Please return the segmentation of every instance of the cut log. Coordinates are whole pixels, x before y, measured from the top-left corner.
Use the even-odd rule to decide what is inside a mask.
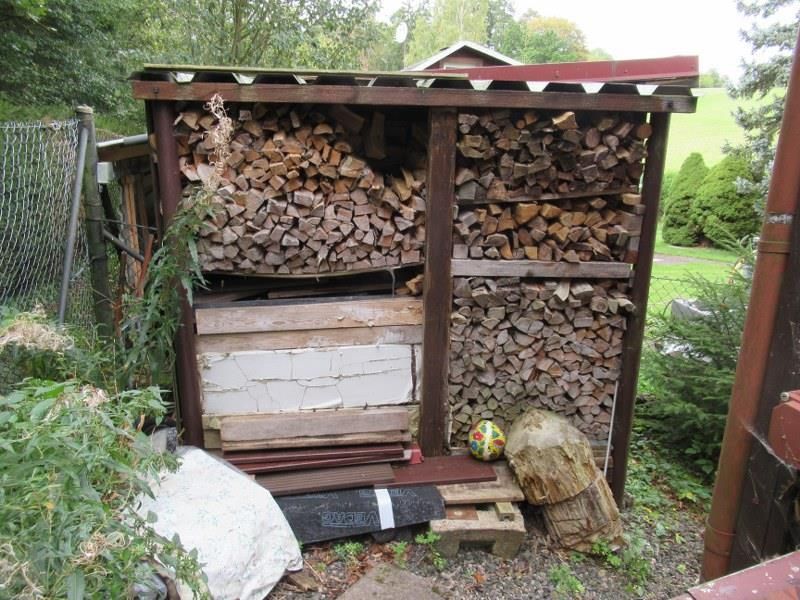
[[[622,525],[618,509],[606,480],[600,472],[596,470],[596,475],[592,483],[584,490],[574,497],[557,503],[544,506],[543,512],[546,528],[550,536],[562,547],[583,552],[591,552],[594,545],[598,542],[604,542],[612,548],[620,547],[624,543]]]
[[[508,461],[529,503],[537,505],[558,503],[577,495],[591,485],[597,474],[592,450],[587,438],[564,418],[552,412],[532,409],[516,419],[509,433],[505,453]]]

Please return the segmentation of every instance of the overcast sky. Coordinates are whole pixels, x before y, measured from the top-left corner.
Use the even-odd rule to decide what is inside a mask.
[[[606,49],[616,59],[644,58],[677,55],[699,55],[701,71],[714,68],[725,75],[737,78],[742,57],[747,55],[748,47],[740,38],[739,31],[747,26],[747,21],[736,11],[735,0],[560,0],[512,0],[518,15],[531,8],[542,15],[563,17],[575,22],[586,35],[588,47]],[[401,5],[401,0],[383,0],[382,16],[388,16]]]

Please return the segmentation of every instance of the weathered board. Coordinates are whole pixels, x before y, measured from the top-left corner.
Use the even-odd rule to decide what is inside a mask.
[[[195,308],[196,328],[198,335],[259,332],[286,331],[403,325],[422,325],[422,299],[398,297],[394,298],[361,299],[309,302],[288,302],[265,305],[232,306],[221,308]]]
[[[300,348],[318,348],[359,345],[386,344],[422,344],[422,325],[402,325],[400,326],[386,326],[304,330],[284,332],[236,333],[197,336],[196,348],[199,354],[265,350],[278,350]]]
[[[271,438],[263,440],[220,442],[219,446],[226,452],[253,450],[327,447],[344,446],[360,444],[371,444],[397,442],[411,442],[411,432],[398,430],[373,433],[345,434],[324,436]],[[206,430],[206,437],[209,432],[215,430]]]
[[[203,413],[208,414],[223,414],[269,412],[393,405],[416,402],[418,395],[416,390],[421,360],[420,345],[385,344],[381,345],[347,346],[263,351],[250,351],[202,354],[199,365],[203,398]]]
[[[222,419],[220,438],[224,441],[251,441],[283,436],[289,433],[296,437],[335,435],[350,433],[367,433],[408,429],[409,420],[408,411],[404,408],[394,409],[317,411],[312,413],[296,413],[249,415]]]
[[[436,486],[447,505],[464,505],[503,502],[524,502],[524,494],[517,483],[512,472],[505,462],[492,464],[498,480],[487,482],[450,484]]]
[[[359,489],[275,498],[298,540],[303,543],[317,542],[417,524],[444,518],[445,512],[442,499],[434,486],[424,486],[411,488],[395,488],[387,490]],[[382,523],[379,502],[380,493],[384,499],[384,519]],[[391,510],[391,519],[387,519],[387,507]],[[385,507],[387,497],[391,506]]]

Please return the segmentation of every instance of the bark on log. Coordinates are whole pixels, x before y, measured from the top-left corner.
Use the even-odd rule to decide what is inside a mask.
[[[596,476],[596,470],[593,452],[587,438],[564,418],[551,411],[531,409],[515,420],[508,434],[505,454],[529,503],[537,505],[558,503],[578,495],[593,483]]]

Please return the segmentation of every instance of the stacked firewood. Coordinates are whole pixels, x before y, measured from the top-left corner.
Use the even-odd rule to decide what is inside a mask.
[[[256,105],[239,108],[230,149],[213,202],[219,208],[205,223],[197,246],[203,270],[249,274],[308,274],[371,269],[422,263],[425,233],[425,152],[416,143],[404,143],[405,165],[383,160],[399,152],[387,146],[384,115],[378,111],[364,117],[340,105],[326,108]],[[213,142],[204,133],[214,125],[213,115],[190,109],[181,113],[176,123],[181,170],[190,185],[207,180],[214,172]]]
[[[642,159],[646,156],[645,140],[651,135],[651,125],[620,114],[612,115],[566,112],[557,115],[529,111],[517,114],[509,110],[494,110],[480,115],[461,113],[458,118],[460,135],[458,141],[459,166],[456,175],[456,195],[460,203],[532,200],[559,194],[589,193],[610,190],[632,191],[636,188],[643,169]]]
[[[625,193],[620,196],[598,197],[576,200],[565,200],[558,203],[538,202],[491,204],[479,207],[461,207],[454,222],[454,258],[467,259],[520,259],[575,262],[623,260],[631,238],[640,235],[641,216],[622,210],[623,207],[640,207],[641,198],[639,194]]]
[[[572,280],[550,281],[523,279],[518,277],[492,278],[473,277],[454,279],[454,310],[451,316],[449,379],[451,421],[451,443],[464,442],[472,422],[482,418],[494,419],[502,428],[529,407],[549,409],[568,417],[575,426],[591,438],[603,440],[608,436],[616,384],[620,374],[623,339],[628,314],[635,308],[626,294],[627,284],[611,280]]]

